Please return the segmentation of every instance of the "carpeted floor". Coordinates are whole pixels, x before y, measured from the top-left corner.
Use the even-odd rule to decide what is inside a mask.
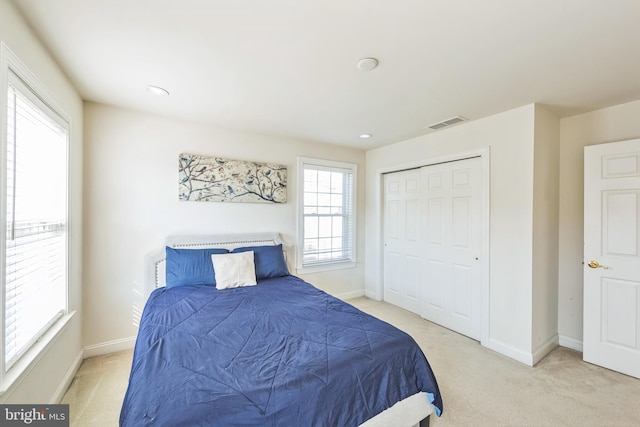
[[[445,409],[442,418],[432,417],[432,427],[497,426],[640,426],[640,380],[582,362],[580,353],[559,346],[535,367],[531,368],[483,347],[477,342],[426,321],[415,315],[392,305],[363,298],[348,301],[353,305],[400,328],[413,336],[425,353],[435,373],[441,389]],[[131,350],[87,359],[83,363],[62,402],[70,404],[71,426],[86,427],[100,427],[117,426],[120,408],[127,384],[132,355]]]

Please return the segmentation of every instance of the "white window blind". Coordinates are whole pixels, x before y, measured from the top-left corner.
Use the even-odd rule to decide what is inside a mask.
[[[52,110],[18,77],[10,71],[8,91],[7,143],[5,148],[6,168],[6,229],[4,253],[4,350],[5,370],[12,366],[66,310],[67,196],[67,159],[68,125]]]
[[[302,212],[302,259],[301,268],[328,264],[354,261],[354,219],[355,165],[342,164],[338,166],[333,162],[307,160],[302,162],[303,175]]]

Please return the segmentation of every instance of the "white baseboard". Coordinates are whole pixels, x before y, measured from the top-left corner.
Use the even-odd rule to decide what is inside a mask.
[[[534,366],[555,348],[558,346],[559,338],[557,334],[556,334],[550,338],[545,342],[538,347],[532,354],[533,358],[533,366]]]
[[[365,290],[365,295],[366,297],[376,301],[382,301],[382,299],[377,292],[370,290]]]
[[[529,366],[534,366],[556,347],[558,346],[559,336],[555,335],[542,344],[533,352],[528,352],[517,349],[498,341],[490,339],[487,343],[483,342],[482,345],[505,356],[509,357],[513,359]]]
[[[559,344],[560,346],[569,348],[575,350],[579,352],[583,352],[583,341],[568,337],[567,336],[559,335]]]
[[[495,340],[490,339],[487,343],[483,342],[482,345],[486,347],[503,355],[513,359],[529,366],[534,366],[533,362],[534,358],[532,353],[527,353]]]
[[[84,347],[84,359],[91,357],[122,351],[132,349],[134,348],[136,337],[129,337],[125,338],[111,341],[87,346]]]
[[[362,289],[357,291],[353,291],[344,293],[336,294],[334,296],[342,300],[347,300],[349,299],[361,297],[365,295],[365,293]]]
[[[74,378],[77,372],[80,367],[83,360],[83,351],[79,351],[79,352],[74,361],[66,373],[58,387],[51,398],[49,403],[54,404],[60,403],[65,394]]]

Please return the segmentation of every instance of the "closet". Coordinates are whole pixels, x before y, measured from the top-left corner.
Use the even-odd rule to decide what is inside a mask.
[[[480,255],[483,242],[482,221],[483,204],[482,185],[482,162],[480,157],[471,158],[384,174],[384,203],[383,212],[384,262],[383,266],[384,300],[420,315],[424,318],[477,340],[481,338],[482,310],[482,260]]]

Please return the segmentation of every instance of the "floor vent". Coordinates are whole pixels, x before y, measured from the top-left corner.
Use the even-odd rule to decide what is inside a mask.
[[[467,120],[467,119],[461,116],[455,116],[455,117],[436,123],[429,126],[427,127],[435,130],[439,129],[453,125]]]

